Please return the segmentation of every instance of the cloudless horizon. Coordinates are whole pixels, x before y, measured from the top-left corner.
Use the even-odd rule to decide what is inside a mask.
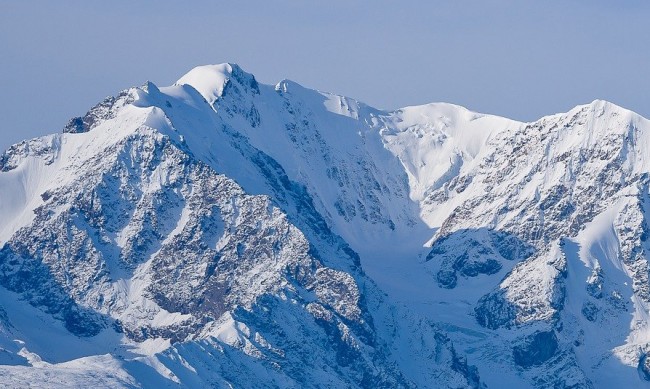
[[[650,1],[624,0],[618,2],[575,0],[562,1],[500,0],[369,2],[331,0],[327,2],[259,1],[219,3],[205,0],[190,2],[144,0],[136,2],[121,0],[108,2],[76,0],[62,2],[38,1],[0,2],[0,150],[23,139],[60,131],[71,117],[79,116],[105,97],[149,80],[160,86],[170,85],[196,65],[234,61],[264,84],[274,84],[287,77],[307,87],[350,96],[377,108],[390,109],[433,102],[447,102],[462,105],[470,110],[530,121],[602,98],[650,118],[649,90],[650,38],[646,25],[650,17]]]

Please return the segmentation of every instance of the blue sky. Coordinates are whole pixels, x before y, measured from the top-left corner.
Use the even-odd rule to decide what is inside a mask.
[[[0,149],[28,137],[59,131],[70,117],[82,115],[87,109],[106,96],[149,79],[159,85],[169,85],[194,66],[207,63],[236,62],[263,82],[272,84],[286,77],[307,86],[351,96],[382,109],[439,101],[452,102],[475,110],[528,121],[600,98],[611,101],[650,117],[650,30],[650,2],[639,0],[602,1],[558,0],[355,1],[194,1],[112,0],[22,1],[0,1]]]

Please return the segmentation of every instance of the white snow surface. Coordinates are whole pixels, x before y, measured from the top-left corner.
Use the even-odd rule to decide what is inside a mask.
[[[0,248],[34,219],[34,209],[44,204],[42,194],[69,184],[94,158],[135,133],[155,133],[168,138],[193,157],[237,182],[246,193],[277,199],[277,190],[257,169],[255,160],[233,145],[233,136],[244,137],[250,146],[273,159],[291,181],[304,187],[328,226],[359,254],[363,271],[385,294],[386,303],[406,321],[397,327],[400,342],[390,346],[399,366],[418,387],[445,387],[428,376],[419,358],[411,358],[408,344],[416,344],[424,356],[436,343],[414,323],[432,324],[446,333],[458,353],[477,369],[486,387],[546,387],[554,376],[564,383],[604,388],[623,383],[631,387],[647,385],[637,370],[641,356],[650,350],[648,286],[646,241],[635,234],[647,227],[648,179],[650,172],[650,121],[609,102],[599,100],[529,124],[473,112],[453,104],[435,103],[389,111],[378,110],[350,98],[308,89],[287,79],[275,85],[261,85],[234,63],[195,67],[172,86],[159,88],[152,84],[129,90],[135,100],[88,132],[57,134],[22,142],[6,164],[16,167],[0,173]],[[13,357],[0,360],[0,382],[10,385],[113,386],[192,385],[193,379],[180,377],[161,353],[172,349],[190,378],[199,373],[189,361],[199,347],[212,355],[224,344],[255,354],[265,339],[250,344],[250,328],[226,313],[195,338],[206,341],[175,350],[168,339],[152,339],[138,343],[108,329],[91,338],[79,338],[69,333],[59,322],[6,289],[0,287],[0,303],[13,327],[0,327],[0,347]],[[476,241],[487,246],[493,231],[501,231],[533,247],[536,255],[511,259],[494,254],[500,264],[496,273],[472,275],[455,269],[456,287],[443,287],[436,277]],[[166,311],[146,296],[151,261],[144,261],[134,271],[133,276],[113,284],[111,293],[121,296],[122,319],[144,320],[160,326],[183,322],[190,316]],[[514,364],[512,347],[536,331],[553,331],[560,341],[555,357],[529,368]],[[518,312],[510,324],[490,328],[479,324],[476,317],[481,298],[492,293],[500,296]],[[180,234],[189,220],[190,208],[180,207],[165,242]],[[598,271],[604,274],[603,298],[590,295],[586,286]],[[445,239],[458,251],[448,259],[428,253]],[[134,226],[130,225],[114,238],[124,248]],[[152,192],[167,184],[165,176],[148,184]],[[280,386],[276,373],[258,372]],[[389,316],[387,312],[376,310],[376,321]],[[593,306],[594,317],[587,318],[583,312]],[[562,304],[557,303],[558,290],[562,290]],[[481,261],[493,254],[476,254]]]

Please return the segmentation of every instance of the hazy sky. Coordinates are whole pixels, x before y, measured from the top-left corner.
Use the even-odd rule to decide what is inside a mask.
[[[521,120],[533,120],[544,115],[564,111],[597,98],[606,99],[650,117],[650,0],[554,0],[344,1],[187,1],[119,0],[103,1],[81,0],[52,1],[0,0],[0,149],[28,137],[60,131],[70,117],[80,115],[106,96],[148,80],[164,87],[198,64],[236,62],[264,83],[274,83],[286,77],[307,86],[354,97],[381,109],[439,101],[456,103],[477,111],[497,114]]]

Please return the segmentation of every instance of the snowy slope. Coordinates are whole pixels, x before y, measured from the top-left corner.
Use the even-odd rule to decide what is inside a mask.
[[[649,120],[602,100],[527,124],[440,103],[383,111],[343,96],[308,89],[289,80],[265,86],[233,63],[196,67],[167,88],[149,83],[104,100],[83,117],[71,120],[62,133],[19,143],[0,156],[0,307],[0,380],[17,386],[28,381],[133,387],[184,386],[371,387],[608,387],[617,382],[637,387],[650,381],[648,318],[647,207],[650,165]]]

